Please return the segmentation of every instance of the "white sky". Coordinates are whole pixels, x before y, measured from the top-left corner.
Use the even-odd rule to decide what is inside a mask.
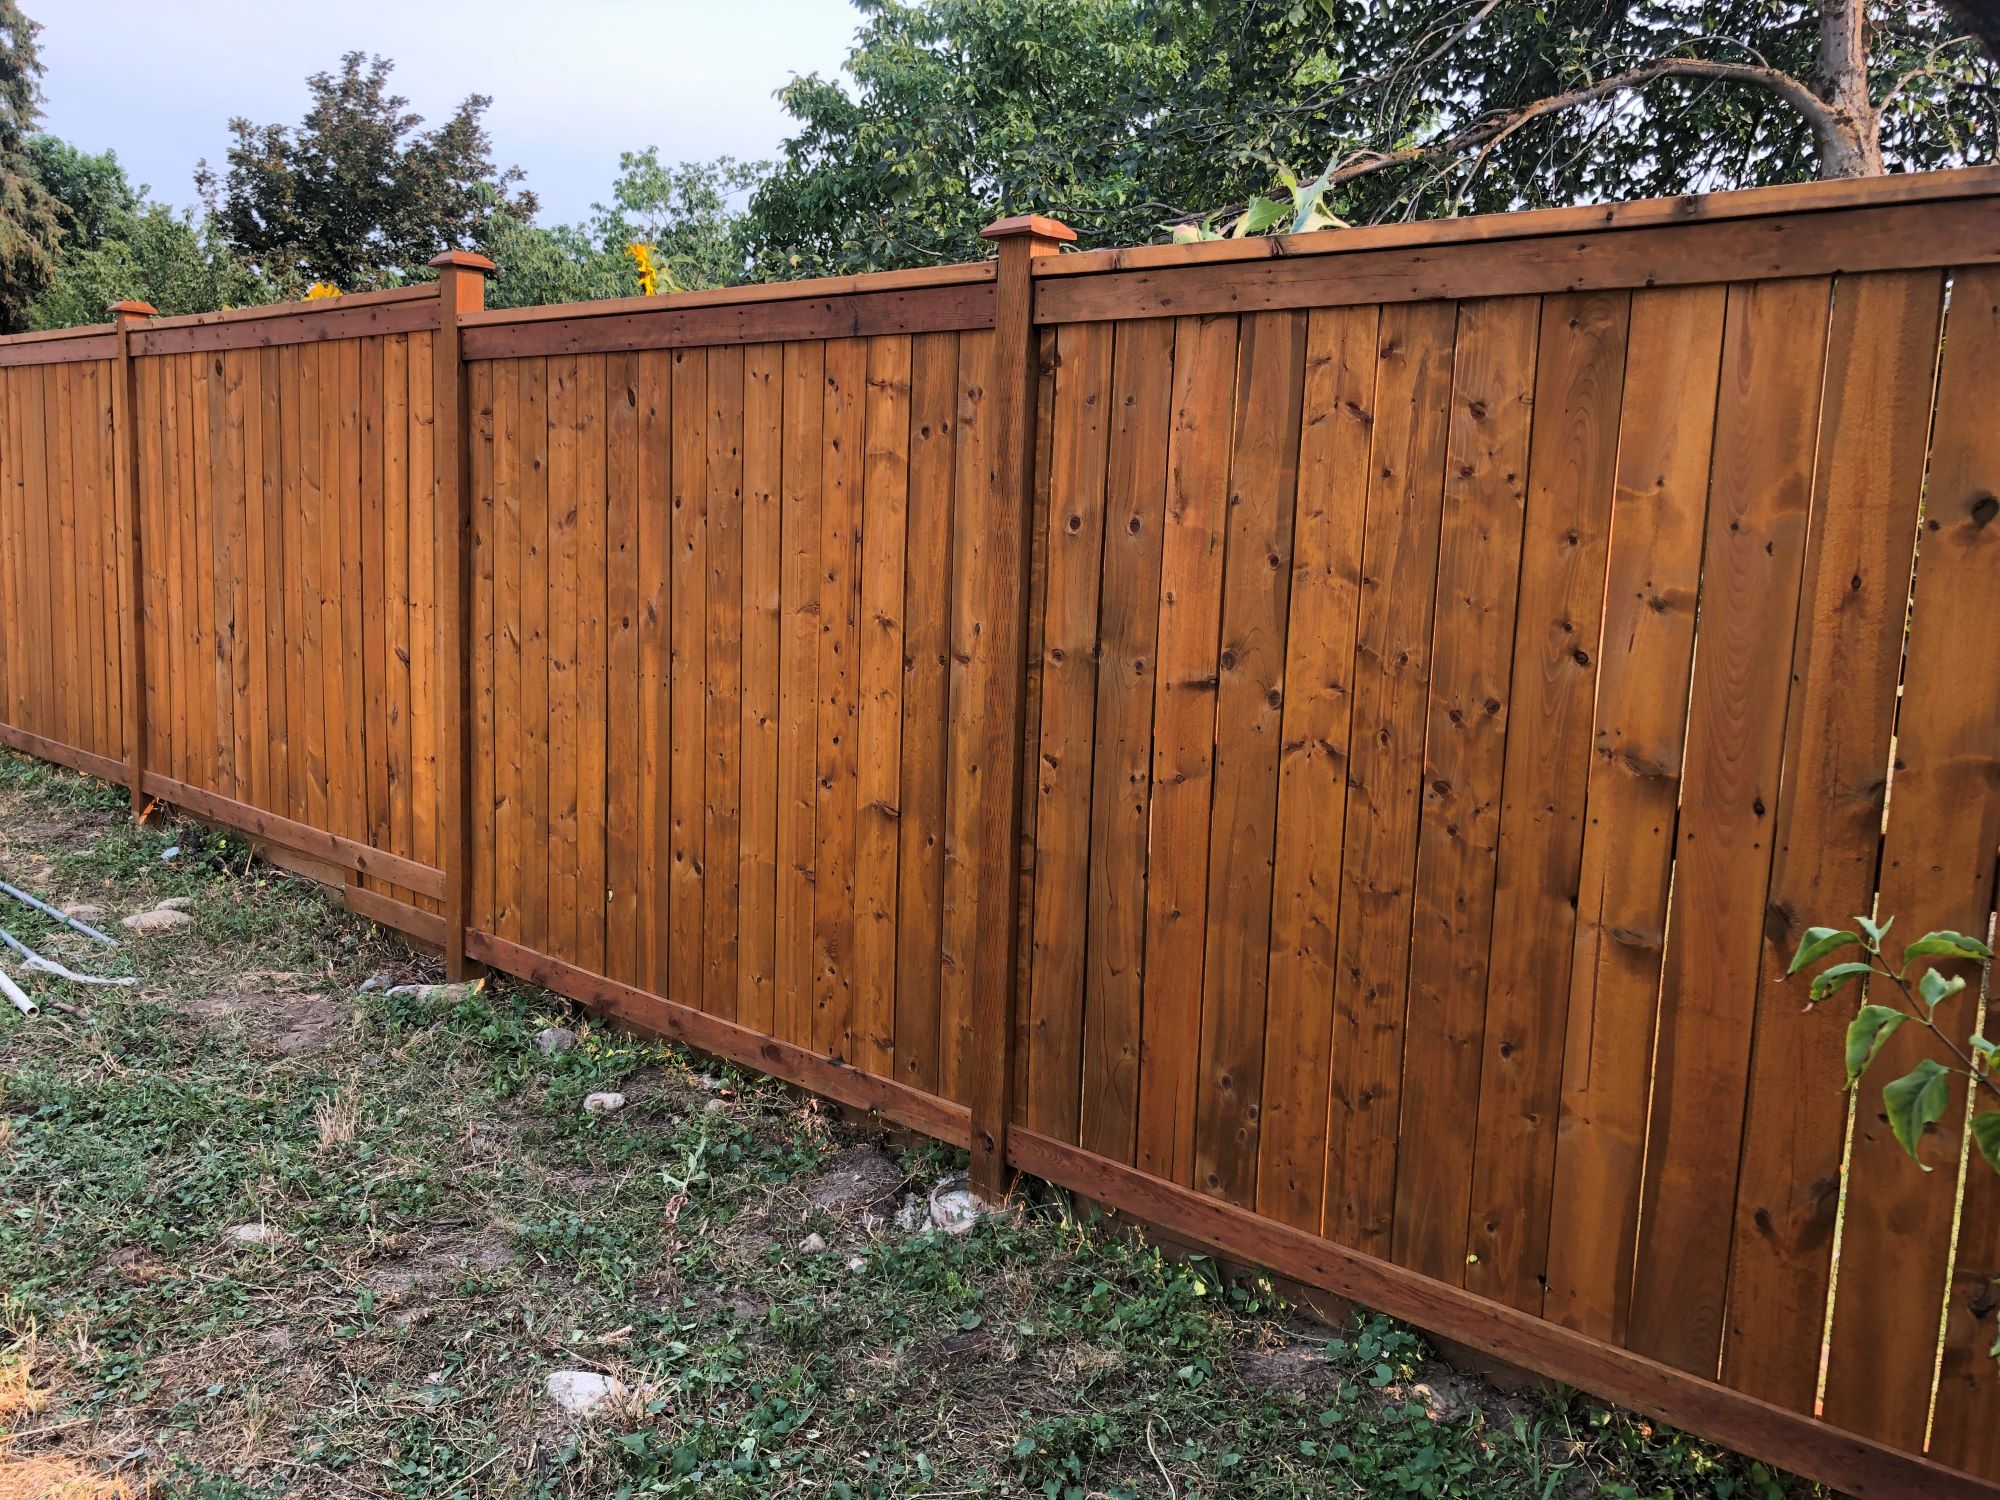
[[[770,156],[785,133],[785,118],[772,94],[794,74],[839,69],[860,19],[844,0],[341,0],[333,6],[288,6],[277,0],[21,0],[25,11],[42,25],[46,128],[93,152],[114,148],[132,177],[168,203],[191,204],[196,161],[223,162],[231,116],[294,124],[305,111],[307,74],[334,68],[347,49],[383,54],[396,63],[392,84],[430,124],[440,123],[469,92],[494,96],[487,120],[499,166],[520,165],[541,200],[543,222],[574,221],[607,196],[620,151],[658,145],[665,160]]]

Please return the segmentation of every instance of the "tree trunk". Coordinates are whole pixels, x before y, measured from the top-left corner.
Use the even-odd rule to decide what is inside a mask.
[[[1821,0],[1817,92],[1828,107],[1824,115],[1812,121],[1822,180],[1882,175],[1885,170],[1869,79],[1864,0]]]

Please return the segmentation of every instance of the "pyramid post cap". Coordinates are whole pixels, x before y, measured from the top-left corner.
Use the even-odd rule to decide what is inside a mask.
[[[440,269],[454,268],[477,271],[483,274],[493,272],[498,268],[490,258],[473,251],[456,249],[445,251],[428,261],[430,267]]]
[[[157,316],[157,309],[150,303],[137,299],[124,299],[112,305],[108,312],[114,317],[150,317]]]
[[[999,219],[980,230],[980,237],[991,240],[1007,239],[1023,235],[1058,242],[1074,242],[1077,237],[1076,232],[1058,220],[1037,214],[1023,214]]]

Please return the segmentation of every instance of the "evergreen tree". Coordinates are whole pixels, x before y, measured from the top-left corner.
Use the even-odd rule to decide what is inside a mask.
[[[43,71],[36,40],[41,27],[23,14],[14,0],[0,0],[0,332],[21,330],[29,306],[53,279],[60,228],[56,205],[36,174],[28,146],[40,116],[40,78]]]

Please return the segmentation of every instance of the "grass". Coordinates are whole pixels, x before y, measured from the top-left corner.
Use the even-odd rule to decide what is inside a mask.
[[[1377,1317],[1335,1331],[1305,1322],[1265,1284],[1160,1255],[1048,1193],[957,1238],[898,1227],[897,1209],[960,1163],[944,1148],[887,1148],[791,1091],[596,1025],[557,996],[507,980],[447,1005],[360,991],[369,975],[434,978],[430,962],[301,881],[251,861],[241,842],[189,825],[134,829],[115,790],[13,755],[0,756],[0,874],[50,897],[105,906],[105,924],[170,894],[193,897],[192,925],[104,950],[9,902],[0,923],[52,958],[141,980],[134,989],[35,988],[74,1009],[0,1015],[0,1392],[0,1493],[53,1465],[95,1480],[74,1493],[204,1497],[317,1496],[1196,1496],[1765,1497],[1807,1489],[1692,1439],[1565,1392],[1506,1395],[1435,1365],[1417,1334]],[[551,1407],[545,1378],[564,1367],[603,1372],[628,1388],[617,1407],[579,1426]],[[551,1024],[579,1033],[574,1050],[545,1057],[533,1039]],[[629,1095],[621,1113],[590,1117],[580,1101],[600,1088]],[[225,1236],[245,1223],[268,1226],[262,1245]]]

